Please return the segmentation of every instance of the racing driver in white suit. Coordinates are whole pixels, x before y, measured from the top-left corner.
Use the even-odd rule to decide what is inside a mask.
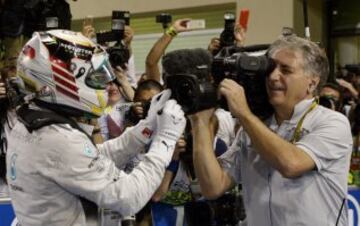
[[[95,202],[100,207],[114,210],[124,216],[134,214],[146,204],[160,184],[165,170],[170,161],[176,142],[184,130],[185,124],[184,113],[175,100],[169,100],[171,93],[168,89],[154,97],[147,118],[135,126],[126,130],[122,136],[106,142],[96,147],[86,133],[66,122],[81,117],[93,117],[100,114],[102,105],[107,102],[103,100],[106,83],[114,80],[115,77],[109,63],[106,51],[78,33],[62,30],[55,30],[46,32],[36,33],[24,47],[18,61],[18,74],[24,82],[23,90],[26,94],[24,104],[18,107],[18,121],[8,136],[7,165],[7,179],[14,209],[20,224],[25,226],[34,225],[64,226],[69,225],[86,225],[84,210],[79,197]],[[146,144],[150,147],[142,162],[129,174],[119,170],[129,159],[143,149]],[[48,118],[49,113],[56,118],[56,123],[49,123],[45,126],[38,126],[45,121],[55,121]]]

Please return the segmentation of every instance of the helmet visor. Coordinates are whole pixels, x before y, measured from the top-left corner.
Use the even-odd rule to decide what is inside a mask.
[[[105,53],[101,53],[103,54],[93,55],[91,62],[93,70],[89,72],[85,79],[85,83],[90,87],[96,89],[105,89],[107,84],[108,83],[114,80],[116,77],[110,64],[108,59],[108,55]]]

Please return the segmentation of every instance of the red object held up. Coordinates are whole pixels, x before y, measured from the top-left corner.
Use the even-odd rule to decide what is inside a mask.
[[[245,28],[243,29],[247,30],[248,21],[249,17],[249,9],[244,9],[240,11],[239,22],[240,27]]]

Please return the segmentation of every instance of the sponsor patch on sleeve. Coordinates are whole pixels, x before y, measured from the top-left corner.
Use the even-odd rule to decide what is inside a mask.
[[[97,149],[87,143],[85,143],[84,152],[84,153],[87,157],[94,158],[97,156]]]
[[[146,127],[145,129],[144,127],[144,131],[143,129],[142,133],[146,138],[150,138],[153,132],[153,131]]]

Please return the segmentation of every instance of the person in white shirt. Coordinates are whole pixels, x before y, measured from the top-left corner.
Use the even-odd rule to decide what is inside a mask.
[[[141,121],[135,126],[127,129],[120,137],[96,146],[91,141],[90,134],[83,130],[76,119],[98,117],[101,113],[101,99],[107,83],[116,79],[105,50],[80,34],[65,30],[52,30],[34,35],[25,46],[18,60],[18,73],[26,84],[21,88],[26,96],[25,103],[17,107],[18,121],[7,136],[8,145],[6,158],[7,166],[7,179],[13,206],[20,225],[88,225],[81,199],[85,199],[98,205],[98,207],[112,209],[125,217],[134,214],[146,204],[161,182],[165,169],[170,161],[176,142],[185,128],[185,118],[180,106],[173,100],[169,100],[172,91],[166,90],[153,98],[147,118]],[[135,155],[151,142],[150,148],[142,161],[129,175],[120,169]]]
[[[211,123],[214,109],[201,111],[190,116],[193,131],[194,143],[194,161],[195,171],[200,183],[202,194],[209,198],[216,198],[241,181],[244,189],[244,202],[247,214],[247,224],[251,226],[268,225],[277,226],[300,225],[316,225],[320,226],[333,225],[348,226],[346,201],[347,191],[347,178],[350,160],[352,144],[351,132],[349,122],[344,115],[318,105],[314,97],[316,92],[326,80],[328,75],[328,61],[323,51],[313,42],[292,35],[279,38],[270,47],[268,55],[275,62],[276,66],[266,79],[266,88],[269,102],[274,107],[274,114],[266,120],[262,121],[252,113],[246,100],[244,88],[231,79],[224,79],[219,86],[219,92],[226,98],[230,111],[239,121],[242,126],[231,148],[224,155],[217,159],[214,154],[212,146],[213,127]]]

